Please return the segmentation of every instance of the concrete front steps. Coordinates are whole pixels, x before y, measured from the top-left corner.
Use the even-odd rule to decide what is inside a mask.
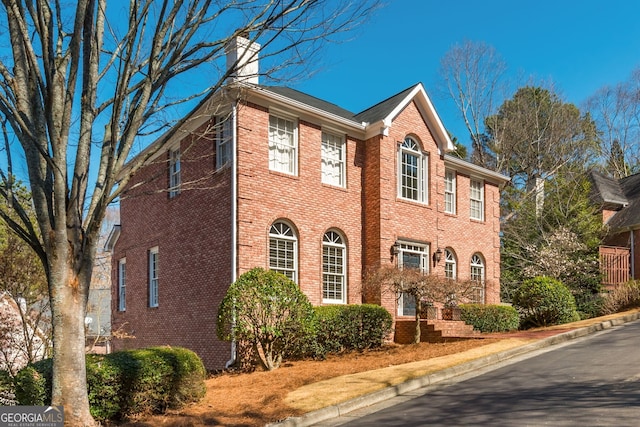
[[[481,332],[474,330],[472,326],[467,324],[463,321],[457,320],[447,320],[421,319],[420,325],[421,327],[421,342],[436,342],[454,341],[459,339],[476,338],[482,338]],[[409,344],[413,342],[415,331],[415,318],[396,318],[394,340],[398,344]]]

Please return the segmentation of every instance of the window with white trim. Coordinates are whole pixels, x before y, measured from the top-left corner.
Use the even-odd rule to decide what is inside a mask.
[[[322,261],[323,299],[323,303],[331,303],[346,304],[346,247],[342,237],[337,231],[328,231],[323,235],[322,254]]]
[[[485,303],[485,266],[483,258],[480,254],[477,253],[472,256],[470,266],[470,280],[476,284],[472,288],[471,303]]]
[[[415,201],[422,203],[428,203],[428,155],[422,152],[418,144],[414,139],[407,137],[399,147],[398,154],[398,194],[400,198]]]
[[[126,311],[126,258],[123,258],[118,261],[118,311]]]
[[[158,246],[149,250],[148,255],[149,295],[149,307],[159,307],[159,255]]]
[[[398,243],[398,268],[405,269],[419,269],[425,273],[428,273],[429,267],[429,245],[416,243]],[[405,293],[398,294],[398,315],[403,316],[415,316],[416,312],[416,303],[415,299],[412,295]]]
[[[475,220],[484,221],[484,184],[482,180],[470,179],[470,218]]]
[[[292,120],[270,115],[269,120],[269,169],[280,172],[293,175],[297,175],[297,132],[296,123]]]
[[[181,158],[180,149],[178,148],[169,151],[169,197],[172,198],[176,196],[180,193],[181,179]]]
[[[345,141],[344,137],[322,131],[321,159],[322,184],[323,183],[340,187],[345,187]]]
[[[444,178],[444,192],[445,202],[444,209],[445,213],[456,214],[456,172],[452,170],[446,170]]]
[[[451,249],[447,248],[445,250],[445,265],[444,267],[445,277],[454,280],[457,278],[457,262],[456,257],[454,253]]]
[[[232,142],[232,123],[230,117],[219,116],[216,120],[216,169],[220,169],[225,165],[230,162],[231,158]]]
[[[270,227],[269,236],[269,268],[283,274],[297,283],[297,237],[294,231],[290,225],[282,221],[277,221]]]

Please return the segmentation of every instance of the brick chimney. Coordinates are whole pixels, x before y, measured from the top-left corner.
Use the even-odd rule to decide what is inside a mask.
[[[260,47],[259,43],[252,42],[244,35],[239,35],[228,42],[225,48],[227,67],[228,70],[235,66],[235,69],[228,79],[228,82],[241,82],[245,83],[258,84],[259,80],[259,71],[258,54]]]

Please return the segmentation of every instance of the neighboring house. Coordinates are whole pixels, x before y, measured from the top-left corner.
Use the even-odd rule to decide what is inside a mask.
[[[618,180],[605,176],[598,172],[593,171],[589,174],[593,184],[592,191],[595,201],[602,206],[602,219],[607,228],[607,234],[600,249],[601,272],[603,273],[603,284],[610,287],[627,281],[631,279],[640,279],[638,268],[640,264],[640,174],[635,174]]]
[[[33,308],[28,308],[23,298],[14,299],[8,292],[0,292],[0,370],[5,370],[15,374],[30,362],[34,362],[45,357],[51,348],[51,344],[46,333],[34,325],[42,318],[43,313],[39,313]],[[47,319],[39,323],[43,325],[49,323]],[[23,318],[28,320],[23,323]]]
[[[455,149],[423,86],[419,83],[357,114],[290,88],[262,86],[242,69],[230,84],[210,96],[157,154],[154,161],[135,175],[120,199],[120,225],[115,228],[106,245],[113,251],[112,329],[123,328],[135,339],[113,341],[114,349],[164,344],[189,347],[199,353],[208,369],[221,369],[232,356],[230,344],[216,340],[216,311],[227,289],[238,276],[256,266],[278,270],[297,282],[314,305],[369,303],[381,304],[398,318],[414,315],[415,305],[409,298],[377,292],[363,295],[362,286],[365,272],[390,263],[477,282],[476,302],[498,304],[500,292],[500,188],[509,178],[446,154]],[[147,155],[158,146],[152,145],[139,155]]]

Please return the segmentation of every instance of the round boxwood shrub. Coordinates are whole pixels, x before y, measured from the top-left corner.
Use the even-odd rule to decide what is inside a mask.
[[[484,332],[503,332],[518,329],[520,320],[518,312],[514,307],[505,305],[464,304],[458,305],[461,311],[460,315],[462,320],[471,325],[477,330]]]
[[[575,300],[569,289],[561,282],[550,277],[540,276],[525,281],[516,292],[513,297],[513,303],[520,313],[521,319],[521,327],[526,328],[540,326],[546,326],[566,323],[579,320],[579,314],[577,313]]]
[[[204,396],[206,389],[204,382],[206,371],[199,357],[192,351],[177,347],[154,347],[150,348],[117,352],[106,355],[86,355],[87,384],[91,415],[99,421],[124,419],[132,415],[144,413],[160,413],[170,408],[175,409],[191,402],[196,402]],[[52,359],[45,359],[23,369],[16,375],[15,388],[16,399],[20,405],[46,405],[51,403]]]
[[[391,332],[392,318],[388,311],[381,306],[368,304],[360,305],[340,305],[315,307],[316,319],[316,341],[326,353],[334,353],[380,347],[384,342],[385,337]]]

